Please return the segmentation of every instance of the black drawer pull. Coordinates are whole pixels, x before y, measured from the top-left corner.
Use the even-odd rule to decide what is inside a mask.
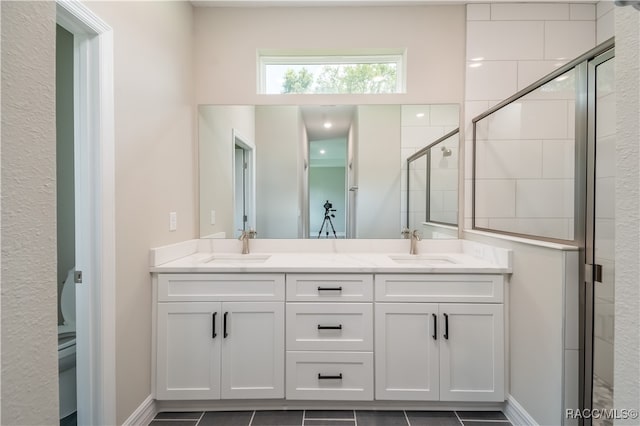
[[[318,291],[342,291],[342,286],[336,287],[323,287],[319,286],[317,287]]]
[[[448,340],[449,338],[449,333],[448,314],[444,313],[445,323],[445,332],[443,337]]]
[[[228,312],[225,312],[223,316],[223,337],[226,338],[228,337],[227,328],[227,320]]]
[[[217,312],[214,312],[212,315],[212,339],[214,339],[217,337],[216,330],[216,320]]]
[[[321,380],[329,379],[330,380],[342,380],[342,373],[341,373],[338,375],[323,375],[320,373],[318,373],[318,379]]]
[[[342,329],[342,325],[340,324],[336,326],[327,326],[318,324],[317,329],[320,330],[340,330]]]
[[[434,324],[433,330],[433,334],[432,336],[434,340],[437,340],[437,316],[434,312],[432,315],[433,316]]]

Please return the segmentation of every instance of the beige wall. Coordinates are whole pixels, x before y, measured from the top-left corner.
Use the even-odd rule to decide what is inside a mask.
[[[201,104],[323,104],[328,102],[353,103],[387,103],[398,104],[421,103],[461,103],[463,98],[464,79],[465,12],[464,6],[403,7],[245,8],[195,8],[195,71],[197,88],[196,103]],[[256,95],[256,49],[318,49],[407,48],[407,93],[402,95],[357,96],[353,95],[330,96],[278,95]]]
[[[301,146],[299,126],[301,115],[298,107],[292,106],[283,106],[279,107],[257,107],[255,112],[256,148],[256,211],[258,211],[256,229],[260,238],[298,238],[301,220],[300,211],[298,172],[299,151]]]
[[[196,111],[193,105],[192,65],[192,8],[188,2],[86,2],[87,6],[113,28],[114,40],[116,225],[116,366],[117,423],[121,423],[149,396],[151,384],[151,287],[148,265],[148,248],[197,237],[195,130]],[[177,232],[168,232],[169,214],[177,211]]]
[[[209,105],[200,107],[198,111],[199,167],[200,236],[204,237],[224,231],[226,238],[233,238],[236,230],[234,224],[233,163],[235,142],[232,138],[234,129],[238,132],[239,136],[251,143],[255,143],[255,106],[216,106]],[[211,224],[211,210],[215,210],[216,218],[215,225]],[[256,224],[250,222],[250,226],[255,228]]]
[[[358,131],[357,146],[357,184],[358,188],[356,216],[356,238],[399,238],[401,229],[400,208],[401,169],[398,163],[400,156],[400,141],[401,107],[397,105],[369,105],[358,107],[357,122]]]
[[[2,226],[1,230],[2,252],[1,359],[2,363],[1,418],[0,423],[9,425],[41,425],[58,423],[56,242],[56,197],[55,46],[55,2],[3,2],[2,7],[2,68],[1,73],[2,89],[2,136],[1,158]]]

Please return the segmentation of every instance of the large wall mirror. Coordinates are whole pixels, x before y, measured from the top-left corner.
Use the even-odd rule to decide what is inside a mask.
[[[454,104],[431,105],[336,105],[306,106],[200,105],[199,110],[198,136],[199,140],[200,238],[236,238],[243,229],[255,229],[259,238],[400,238],[401,228],[414,223],[407,223],[407,158],[459,127],[460,108]]]

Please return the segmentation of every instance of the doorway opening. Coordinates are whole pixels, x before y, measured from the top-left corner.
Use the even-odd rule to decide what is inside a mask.
[[[60,0],[56,4],[56,23],[72,36],[72,64],[67,64],[73,68],[72,87],[65,89],[66,95],[72,97],[72,147],[67,147],[67,153],[73,157],[73,176],[65,180],[65,187],[73,187],[73,207],[58,206],[73,211],[74,239],[67,242],[75,250],[73,276],[72,283],[71,296],[75,296],[75,336],[77,424],[116,424],[115,387],[115,218],[113,76],[113,30],[81,2]],[[61,302],[70,299],[61,294]],[[63,170],[69,171],[68,164]]]
[[[309,141],[309,217],[311,237],[324,238],[346,238],[346,212],[347,140],[346,136],[330,139]]]
[[[242,232],[255,228],[255,144],[242,136],[234,129],[233,131],[234,155],[233,163],[234,211],[234,236],[239,237]]]

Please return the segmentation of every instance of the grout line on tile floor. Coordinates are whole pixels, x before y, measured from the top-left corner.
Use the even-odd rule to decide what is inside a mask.
[[[403,410],[403,413],[408,426],[411,426],[411,424],[408,418],[408,416],[406,410]]]
[[[356,413],[356,410],[351,410],[353,411],[354,421],[354,426],[357,426],[358,425]]]
[[[464,426],[463,422],[462,421],[457,412],[457,411],[454,410],[454,414],[455,414],[460,424],[460,425]]]
[[[475,422],[484,422],[491,423],[495,422],[502,423],[509,423],[511,422],[507,419],[479,419],[467,418],[463,420],[461,420],[462,422],[466,421]]]
[[[200,417],[197,421],[195,426],[197,426],[201,423],[200,422],[204,416],[206,412],[204,411],[203,411]]]
[[[256,412],[257,411],[253,410],[252,415],[249,422],[248,426],[252,426],[252,423],[254,419]]]

